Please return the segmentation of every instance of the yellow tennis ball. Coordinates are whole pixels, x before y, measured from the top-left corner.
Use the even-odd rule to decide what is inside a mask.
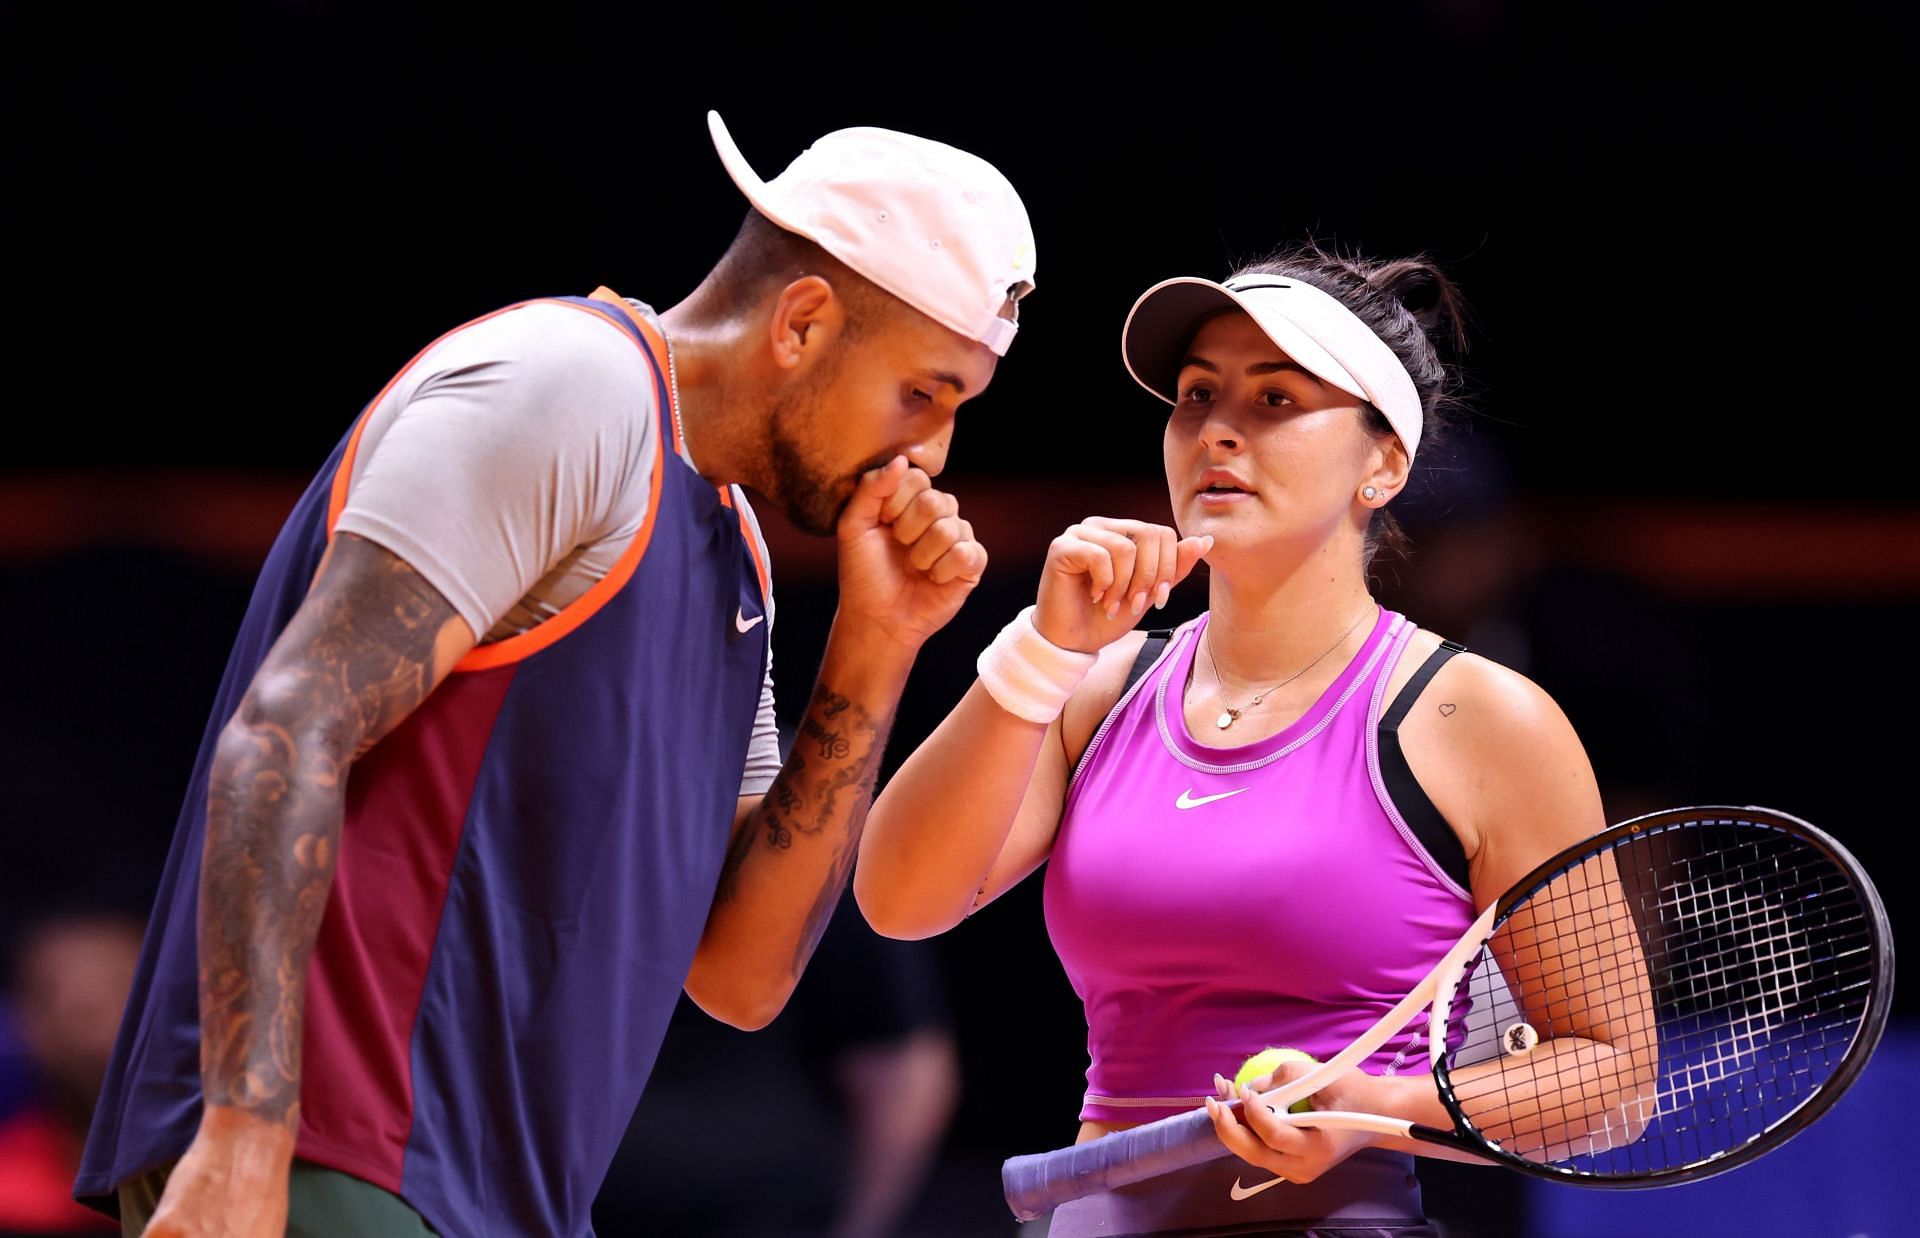
[[[1275,1070],[1281,1064],[1287,1062],[1301,1062],[1317,1066],[1317,1059],[1302,1051],[1289,1048],[1277,1047],[1263,1050],[1247,1059],[1233,1078],[1236,1086],[1250,1085],[1252,1081]],[[1302,1113],[1312,1111],[1311,1098],[1302,1098],[1289,1106],[1289,1113]]]

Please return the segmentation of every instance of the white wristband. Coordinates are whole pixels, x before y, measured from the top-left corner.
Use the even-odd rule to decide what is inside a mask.
[[[1052,722],[1095,663],[1098,655],[1057,647],[1038,632],[1032,621],[1034,607],[1029,606],[1007,625],[977,659],[977,670],[982,685],[1005,710],[1025,720],[1042,724]]]

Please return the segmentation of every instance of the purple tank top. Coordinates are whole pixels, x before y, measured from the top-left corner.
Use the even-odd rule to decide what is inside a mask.
[[[1216,1071],[1230,1076],[1246,1057],[1270,1045],[1298,1048],[1324,1061],[1373,1024],[1415,985],[1474,920],[1472,898],[1427,855],[1393,807],[1379,769],[1377,733],[1387,683],[1416,626],[1384,609],[1362,649],[1305,714],[1276,735],[1236,749],[1202,746],[1187,730],[1180,701],[1207,616],[1185,625],[1102,724],[1075,772],[1047,869],[1044,903],[1050,936],[1086,1012],[1090,1062],[1082,1120],[1142,1121],[1200,1106]],[[1373,1074],[1426,1068],[1425,1014],[1362,1065]],[[1460,1034],[1466,1011],[1454,1011],[1450,1040]]]

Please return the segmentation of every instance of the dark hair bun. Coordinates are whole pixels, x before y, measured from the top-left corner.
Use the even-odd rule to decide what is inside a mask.
[[[1465,307],[1456,287],[1433,263],[1420,258],[1386,261],[1368,275],[1367,282],[1375,289],[1399,302],[1429,336],[1448,345],[1457,353],[1464,353],[1468,345]]]

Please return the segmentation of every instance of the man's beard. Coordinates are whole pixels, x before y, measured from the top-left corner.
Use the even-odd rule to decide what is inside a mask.
[[[769,497],[773,497],[790,523],[802,531],[819,536],[831,536],[854,487],[847,478],[835,478],[811,449],[813,420],[818,414],[819,383],[812,383],[802,390],[789,393],[776,404],[768,423]]]

